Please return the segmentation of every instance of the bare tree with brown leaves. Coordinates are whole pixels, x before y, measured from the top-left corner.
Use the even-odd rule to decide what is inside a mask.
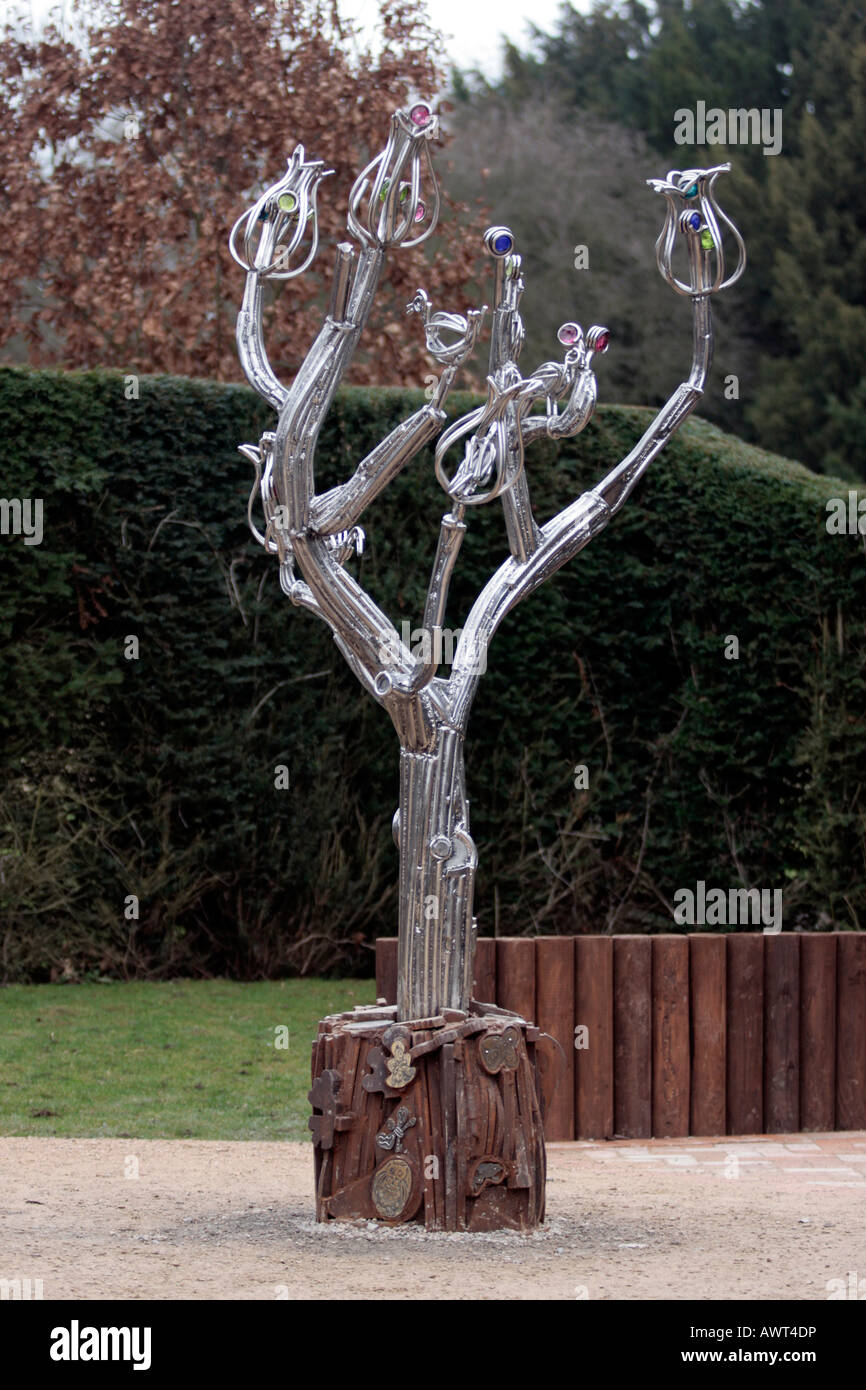
[[[334,190],[321,214],[323,237],[338,239],[343,232],[339,213],[357,167],[368,159],[393,108],[415,92],[441,88],[442,43],[429,26],[421,0],[380,1],[382,41],[376,52],[362,49],[351,26],[341,22],[337,5],[290,0],[182,0],[103,0],[93,16],[76,0],[72,13],[83,24],[75,40],[53,25],[39,37],[8,24],[0,46],[0,105],[5,131],[0,223],[5,263],[0,296],[0,350],[7,359],[68,367],[109,366],[133,371],[230,378],[238,375],[234,339],[234,278],[225,242],[242,189],[254,194],[295,143],[298,130],[335,172]],[[406,302],[421,278],[445,299],[464,296],[475,254],[454,216],[442,228],[442,240],[433,259],[418,248],[394,267],[392,305]],[[354,362],[352,380],[421,384],[429,365],[418,342],[403,341],[395,311],[377,325],[374,350]],[[291,330],[276,352],[280,371],[294,373],[318,324],[325,289],[314,272],[293,289]]]

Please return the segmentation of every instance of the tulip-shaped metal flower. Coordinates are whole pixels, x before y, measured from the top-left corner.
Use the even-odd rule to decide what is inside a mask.
[[[356,180],[350,196],[348,222],[349,230],[364,243],[384,248],[399,245],[411,247],[427,239],[435,228],[440,210],[440,194],[429,151],[429,142],[438,136],[438,120],[427,103],[419,101],[407,112],[397,111],[392,118],[390,135],[385,149],[369,163]],[[361,214],[361,205],[372,178],[372,182],[365,215]]]
[[[680,294],[713,293],[730,286],[740,278],[746,266],[746,250],[742,237],[730,219],[716,203],[714,188],[718,175],[731,169],[729,163],[708,169],[670,170],[664,180],[647,180],[649,186],[666,197],[668,214],[656,244],[656,257],[660,272],[668,283]],[[686,236],[689,251],[691,276],[687,285],[673,274],[671,263],[678,232]],[[726,264],[722,223],[728,230],[737,245],[738,257],[734,271],[725,279]],[[711,271],[710,260],[715,259],[715,270]]]
[[[237,220],[230,235],[229,243],[232,256],[244,270],[253,271],[261,278],[280,280],[294,278],[309,267],[318,250],[318,230],[316,210],[316,196],[320,181],[335,171],[324,169],[322,161],[306,161],[304,147],[299,143],[288,161],[285,175],[265,191],[250,210]],[[237,235],[243,225],[243,254],[237,248]],[[307,246],[298,259],[295,255],[305,242]]]
[[[690,295],[694,322],[692,367],[629,454],[599,483],[540,526],[532,509],[525,448],[539,437],[558,439],[577,434],[592,417],[597,391],[593,360],[610,346],[609,329],[564,322],[557,336],[564,353],[524,377],[517,364],[525,335],[519,309],[525,282],[512,231],[492,226],[483,239],[495,266],[487,401],[444,430],[435,451],[435,472],[451,503],[442,521],[423,616],[429,651],[415,655],[347,567],[365,544],[360,518],[371,501],[447,424],[443,404],[458,368],[475,346],[486,308],[468,309],[464,315],[436,311],[421,289],[407,308],[422,319],[427,350],[444,368],[432,398],[389,433],[344,482],[321,493],[315,489],[314,462],[319,429],[368,318],[387,250],[416,244],[431,234],[439,214],[439,192],[428,149],[438,121],[426,101],[394,114],[386,147],[358,177],[349,200],[348,227],[361,246],[338,245],[330,310],[290,390],[278,382],[265,354],[261,330],[261,280],[284,272],[278,245],[291,257],[302,253],[295,216],[315,219],[315,190],[323,172],[297,149],[287,172],[235,226],[232,251],[248,277],[237,328],[241,362],[250,381],[278,412],[277,428],[242,450],[252,460],[265,517],[264,532],[254,525],[255,537],[278,556],[283,591],[332,627],[337,647],[364,688],[389,714],[400,740],[400,795],[392,826],[400,860],[398,1010],[401,1019],[429,1018],[447,1007],[466,1009],[470,996],[476,928],[472,905],[478,854],[470,833],[462,748],[469,714],[493,635],[506,614],[607,526],[672,433],[693,409],[703,390],[712,352],[711,295],[738,279],[746,262],[742,238],[715,202],[714,185],[723,168],[674,172],[651,184],[668,199],[667,217],[658,244],[658,269],[679,293]],[[449,673],[440,675],[441,639],[449,586],[466,530],[467,509],[497,499],[502,505],[509,553],[475,599],[465,619]],[[678,235],[687,238],[691,283],[675,279],[670,260]],[[726,280],[722,231],[726,228],[738,245],[739,263]],[[463,460],[448,472],[444,456],[460,442]],[[243,255],[234,245],[243,224]]]

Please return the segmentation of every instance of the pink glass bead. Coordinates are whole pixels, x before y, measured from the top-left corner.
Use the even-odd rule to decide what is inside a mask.
[[[420,126],[426,124],[430,118],[431,113],[429,107],[424,104],[417,104],[411,109],[410,116],[413,123]]]

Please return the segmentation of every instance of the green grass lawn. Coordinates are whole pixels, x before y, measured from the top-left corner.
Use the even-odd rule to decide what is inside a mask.
[[[223,980],[20,986],[0,987],[0,1135],[220,1139],[308,1139],[310,1047],[319,1017],[376,1000],[373,980],[293,980],[241,984]],[[278,1045],[285,1037],[288,1028],[288,1048]]]

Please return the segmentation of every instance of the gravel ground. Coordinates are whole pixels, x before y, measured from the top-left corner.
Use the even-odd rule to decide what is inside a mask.
[[[371,1223],[318,1225],[312,1218],[312,1152],[309,1144],[287,1143],[0,1138],[0,1279],[40,1279],[44,1299],[406,1299],[828,1299],[828,1281],[856,1275],[866,1299],[866,1132],[752,1139],[627,1141],[549,1146],[548,1220],[532,1235],[427,1233],[420,1227],[378,1228]]]

